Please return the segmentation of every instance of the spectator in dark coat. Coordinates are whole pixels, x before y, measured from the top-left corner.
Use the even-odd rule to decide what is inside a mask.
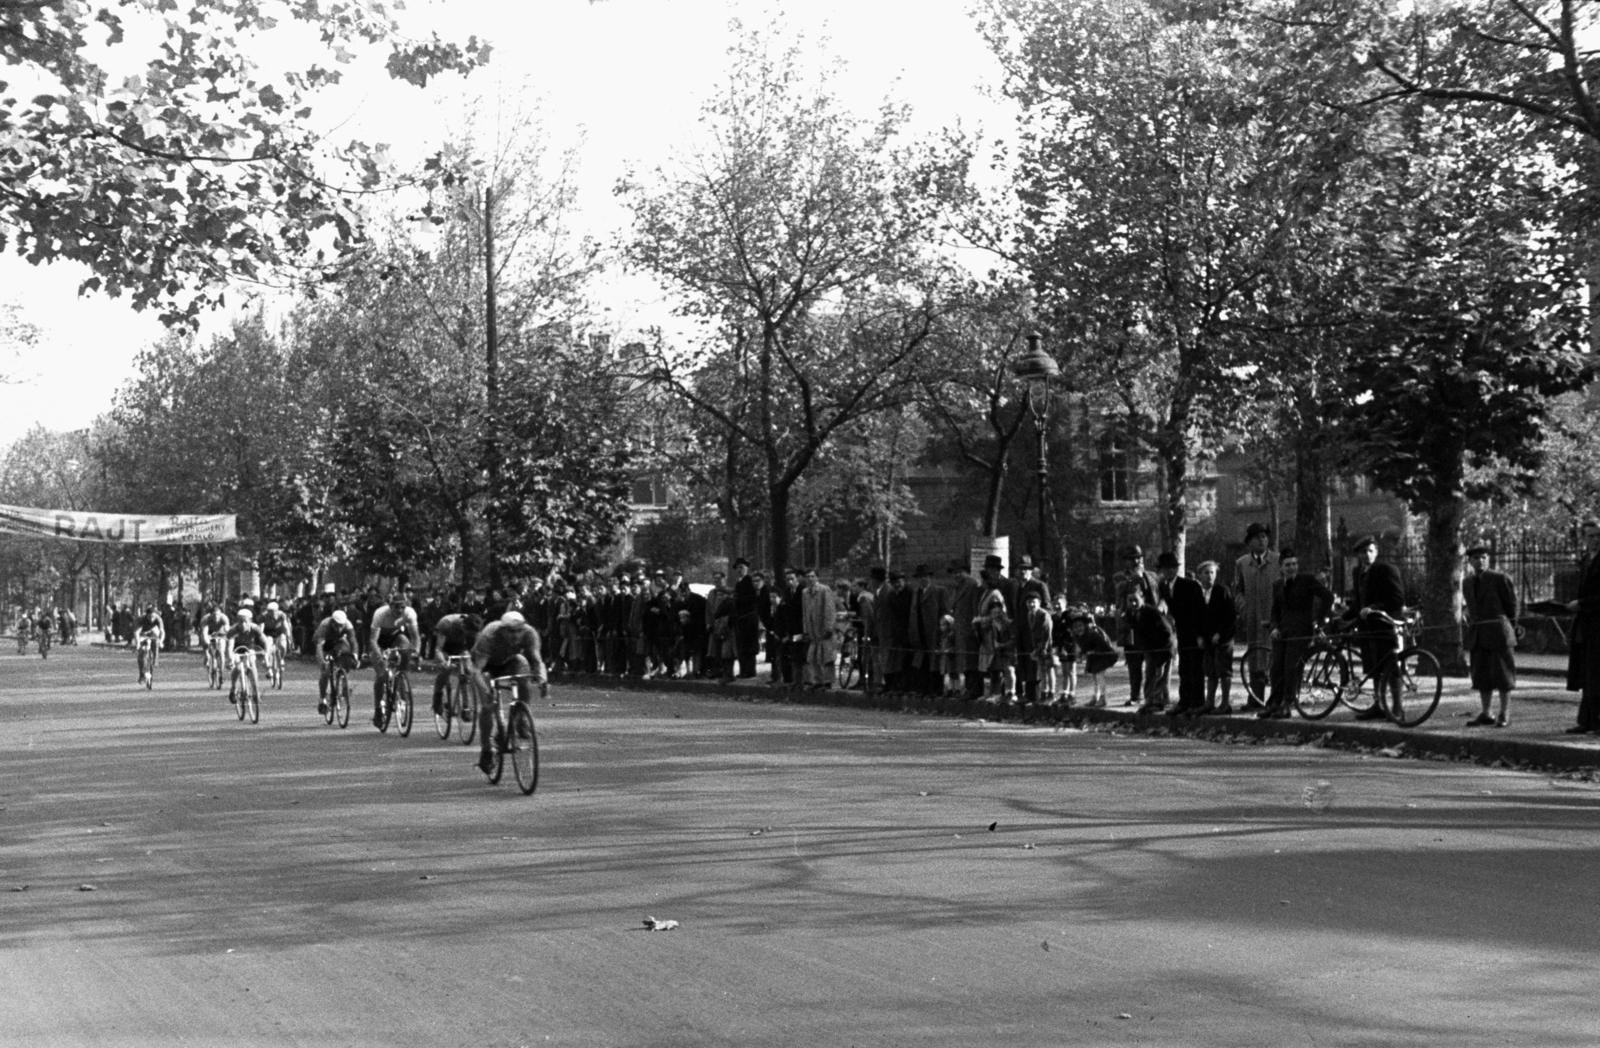
[[[1567,606],[1576,616],[1569,656],[1566,690],[1581,692],[1576,725],[1565,730],[1569,734],[1600,733],[1600,521],[1591,519],[1583,521],[1582,532],[1587,551],[1580,565],[1580,582],[1576,599]]]
[[[687,582],[679,582],[679,607],[690,614],[683,626],[682,635],[685,662],[683,671],[685,677],[695,678],[703,676],[709,632],[708,627],[707,598],[693,591]]]
[[[1198,713],[1205,705],[1204,653],[1201,639],[1204,626],[1205,600],[1201,585],[1193,579],[1180,576],[1178,559],[1175,553],[1167,550],[1158,557],[1159,592],[1168,609],[1176,637],[1179,684],[1178,701],[1168,711],[1170,715],[1189,715]]]
[[[1138,713],[1152,713],[1164,709],[1168,700],[1168,679],[1176,637],[1167,618],[1160,609],[1144,602],[1144,589],[1135,582],[1125,585],[1121,602],[1124,623],[1129,633],[1131,644],[1130,651],[1137,651],[1143,659],[1142,692]]]
[[[898,692],[913,690],[908,683],[910,663],[910,647],[909,628],[914,606],[915,594],[906,586],[904,574],[898,571],[889,573],[889,589],[881,594],[876,604],[876,610],[884,670],[885,691]]]
[[[1201,590],[1202,608],[1200,639],[1205,687],[1205,704],[1202,711],[1227,712],[1231,710],[1230,695],[1233,672],[1234,643],[1237,627],[1237,604],[1231,592],[1219,581],[1220,565],[1214,561],[1206,561],[1196,568],[1196,580]]]
[[[940,652],[940,621],[950,610],[949,591],[934,581],[932,572],[927,565],[919,565],[916,570],[914,588],[916,596],[908,631],[915,674],[913,689],[926,695],[937,696],[943,693],[943,675],[939,664]]]
[[[958,560],[952,560],[948,567],[949,576],[954,582],[951,597],[950,613],[952,617],[956,667],[963,680],[964,698],[975,699],[983,693],[983,675],[978,669],[979,636],[972,625],[984,592],[983,584],[968,569],[967,565]]]
[[[1132,586],[1140,591],[1143,605],[1161,610],[1158,576],[1144,569],[1144,553],[1139,545],[1131,545],[1124,548],[1123,557],[1125,569],[1122,593]],[[1139,703],[1144,692],[1145,655],[1134,640],[1131,620],[1124,614],[1119,616],[1117,627],[1117,640],[1122,645],[1129,674],[1130,694],[1127,705]],[[1125,601],[1119,599],[1119,613],[1125,606]],[[1161,690],[1165,692],[1165,679]]]
[[[761,625],[758,588],[750,575],[750,566],[747,560],[739,558],[733,562],[734,582],[731,626],[738,678],[749,679],[756,677],[756,659],[758,654]]]
[[[1467,722],[1467,726],[1508,726],[1509,692],[1516,687],[1514,650],[1516,642],[1515,624],[1518,617],[1518,604],[1513,585],[1508,576],[1489,567],[1489,549],[1481,544],[1467,549],[1467,558],[1472,570],[1462,580],[1463,608],[1466,618],[1464,645],[1469,655],[1471,682],[1481,699],[1481,714]],[[1490,714],[1492,695],[1499,692],[1499,713],[1497,717]]]
[[[805,661],[804,625],[800,576],[794,568],[784,570],[782,587],[776,593],[778,602],[772,614],[772,626],[773,634],[769,634],[769,652],[772,644],[770,636],[776,635],[778,660],[773,677],[773,684],[796,685],[801,684],[801,671]]]
[[[1279,563],[1283,578],[1275,585],[1271,615],[1271,634],[1274,644],[1272,685],[1267,709],[1258,716],[1273,718],[1287,718],[1296,703],[1306,659],[1316,630],[1331,612],[1335,601],[1333,592],[1313,573],[1300,571],[1298,557],[1294,550],[1286,548],[1279,553]]]
[[[1359,561],[1354,576],[1353,599],[1345,617],[1355,625],[1365,675],[1375,680],[1387,679],[1392,689],[1391,697],[1398,699],[1398,677],[1387,672],[1399,650],[1399,624],[1404,620],[1404,587],[1399,571],[1391,564],[1378,562],[1379,548],[1375,537],[1367,536],[1359,540],[1354,549]],[[1384,703],[1375,703],[1371,708],[1356,715],[1357,719],[1386,719]]]

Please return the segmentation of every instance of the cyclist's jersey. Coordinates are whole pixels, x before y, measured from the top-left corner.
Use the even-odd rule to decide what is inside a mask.
[[[386,604],[376,610],[371,621],[371,632],[374,644],[380,650],[397,647],[414,648],[419,637],[418,619],[415,610],[408,606],[398,613]]]
[[[461,655],[470,652],[479,634],[480,630],[476,617],[463,614],[451,614],[440,619],[435,628],[435,634],[441,639],[441,650],[446,656]]]
[[[47,633],[51,632],[53,627],[53,621],[51,617],[47,615],[41,615],[36,622],[36,626],[39,631]]]
[[[226,635],[230,648],[245,647],[264,652],[268,647],[268,640],[260,625],[254,622],[248,623],[239,622],[228,628]]]
[[[228,631],[230,624],[229,617],[220,611],[208,613],[200,619],[199,626],[200,633],[204,636],[222,635]]]
[[[276,612],[268,611],[263,613],[260,619],[260,625],[264,633],[269,637],[276,638],[285,634],[289,628],[289,621],[286,614],[280,610]]]
[[[547,680],[545,668],[540,655],[539,634],[527,623],[511,623],[496,621],[490,623],[479,635],[473,649],[474,662],[492,675],[498,674],[519,655],[525,659],[532,674],[542,685]]]
[[[164,625],[159,615],[154,613],[147,613],[136,622],[136,631],[141,634],[145,633],[164,634]]]
[[[353,624],[338,624],[330,615],[319,623],[313,635],[313,642],[320,651],[327,653],[336,652],[341,646],[345,646],[349,652],[354,652],[356,647],[356,638]]]

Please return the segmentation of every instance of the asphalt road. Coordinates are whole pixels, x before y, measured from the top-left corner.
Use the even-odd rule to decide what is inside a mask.
[[[439,742],[426,718],[406,740],[380,735],[358,716],[344,732],[315,718],[312,669],[295,666],[286,691],[267,696],[260,726],[239,724],[192,659],[168,658],[154,693],[134,687],[131,655],[83,648],[0,658],[0,1045],[49,1045],[738,1045],[1594,1045],[1600,1036],[1597,959],[1600,791],[1588,784],[1458,763],[1390,760],[1310,747],[1220,745],[823,708],[559,686],[538,713],[544,761],[537,794],[487,785],[460,744]],[[645,931],[647,916],[679,921],[672,931]]]

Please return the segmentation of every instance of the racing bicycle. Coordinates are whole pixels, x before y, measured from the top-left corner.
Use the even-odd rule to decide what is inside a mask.
[[[510,754],[515,778],[523,795],[531,795],[536,789],[539,770],[537,735],[531,711],[518,692],[519,682],[533,680],[531,673],[493,678],[492,693],[489,701],[494,720],[492,754],[492,770],[488,772],[488,781],[493,785],[501,780],[506,755]],[[508,704],[507,696],[514,696]],[[547,691],[541,686],[542,696]]]
[[[414,707],[412,687],[404,668],[406,656],[405,650],[390,648],[381,652],[386,670],[378,729],[386,734],[392,722],[397,724],[397,733],[402,737],[409,736],[413,723]]]
[[[475,737],[479,704],[476,679],[470,668],[470,655],[462,654],[447,656],[449,674],[440,702],[440,710],[434,714],[436,732],[442,740],[447,740],[454,720],[458,738],[463,745],[469,745]]]
[[[331,725],[336,722],[342,730],[348,726],[350,714],[350,685],[347,671],[331,656],[324,656],[324,665],[331,665],[331,674],[323,714],[326,724]]]
[[[139,682],[149,690],[153,689],[153,678],[156,661],[154,638],[147,634],[141,634],[137,639],[137,661],[139,677]]]
[[[220,690],[226,678],[227,669],[224,657],[223,638],[219,635],[214,635],[209,638],[206,645],[204,660],[210,687],[214,689]]]
[[[229,692],[229,701],[234,704],[238,719],[242,721],[248,718],[253,723],[259,723],[259,689],[255,661],[257,653],[253,648],[239,647],[233,651],[233,666]]]

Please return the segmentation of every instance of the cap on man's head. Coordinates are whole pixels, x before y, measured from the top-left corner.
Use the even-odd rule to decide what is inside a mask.
[[[985,569],[998,571],[1003,569],[1004,565],[1001,557],[995,554],[991,554],[985,556],[984,565]]]
[[[1365,535],[1357,539],[1352,548],[1352,551],[1358,553],[1369,547],[1377,547],[1377,538],[1372,535]]]
[[[1132,560],[1141,559],[1144,553],[1141,547],[1136,544],[1131,544],[1124,547],[1122,551],[1122,558],[1125,560]]]
[[[1179,568],[1179,562],[1175,553],[1171,551],[1164,551],[1158,556],[1157,565],[1158,568]]]
[[[749,568],[750,564],[748,560],[742,557],[734,559],[732,566],[736,568],[742,566]]]
[[[881,566],[876,566],[871,568],[869,573],[871,578],[876,581],[884,581],[887,576],[887,572],[885,568]]]
[[[1245,537],[1245,541],[1249,541],[1258,535],[1265,536],[1271,536],[1271,530],[1264,524],[1260,522],[1253,522],[1247,526]]]
[[[1024,554],[1017,559],[1016,566],[1022,569],[1030,569],[1034,566],[1030,555]]]
[[[1465,552],[1466,557],[1473,557],[1481,555],[1487,556],[1490,552],[1490,547],[1480,542],[1469,547]]]

